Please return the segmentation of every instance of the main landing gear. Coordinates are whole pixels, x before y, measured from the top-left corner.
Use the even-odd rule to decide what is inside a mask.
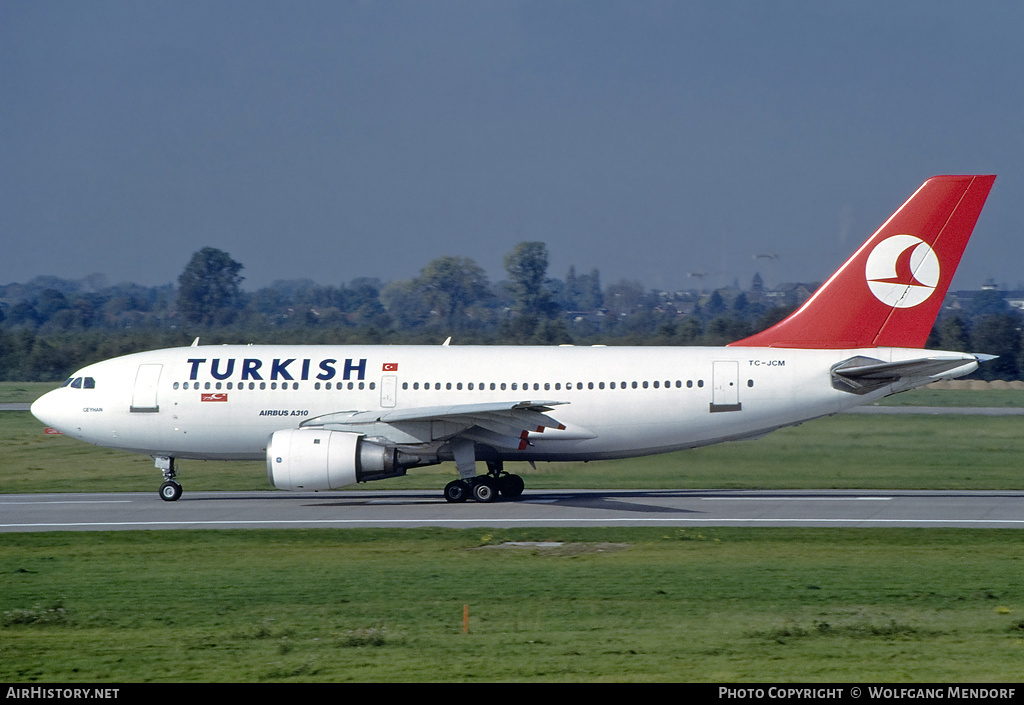
[[[455,480],[447,484],[444,490],[444,497],[448,502],[457,503],[464,502],[471,498],[475,501],[482,503],[490,503],[496,501],[499,495],[511,499],[520,497],[524,490],[524,481],[520,476],[504,472],[500,461],[492,463],[488,462],[488,474],[468,478]]]
[[[170,457],[154,457],[156,467],[161,470],[165,481],[164,481],[159,490],[159,495],[162,500],[170,502],[177,501],[181,496],[183,491],[181,485],[174,479],[176,475],[174,467],[174,458]]]

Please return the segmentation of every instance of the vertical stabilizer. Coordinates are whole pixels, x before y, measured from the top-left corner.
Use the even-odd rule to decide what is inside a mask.
[[[995,177],[996,176],[938,176],[927,180],[801,308],[773,327],[730,345],[821,349],[847,349],[869,347],[920,348],[924,346]]]

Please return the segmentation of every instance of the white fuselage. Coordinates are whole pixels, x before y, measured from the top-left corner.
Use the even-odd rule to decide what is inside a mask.
[[[138,353],[91,365],[76,373],[76,378],[93,380],[87,384],[69,384],[40,398],[31,409],[38,418],[68,435],[98,445],[157,456],[219,460],[256,460],[264,458],[270,435],[322,415],[345,411],[383,411],[502,401],[560,402],[552,413],[565,428],[532,433],[523,449],[499,451],[503,460],[588,460],[653,454],[753,436],[837,412],[934,379],[929,377],[893,390],[891,385],[860,396],[833,388],[830,369],[839,362],[862,354],[888,363],[921,356],[917,349],[819,350],[760,348],[642,347],[297,346],[199,346]],[[964,375],[977,367],[974,358],[964,355],[964,365],[945,377]]]

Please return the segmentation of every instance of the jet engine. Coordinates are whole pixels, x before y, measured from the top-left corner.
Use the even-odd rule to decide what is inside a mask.
[[[292,429],[274,432],[267,448],[268,477],[272,485],[279,489],[312,491],[337,489],[352,484],[404,475],[406,468],[398,463],[398,449],[370,441],[360,434],[319,429]]]

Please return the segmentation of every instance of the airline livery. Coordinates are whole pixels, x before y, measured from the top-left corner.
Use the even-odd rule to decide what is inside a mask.
[[[572,461],[635,457],[754,437],[936,381],[970,374],[988,355],[922,350],[995,176],[939,176],[926,181],[802,307],[775,326],[725,347],[684,347],[266,346],[198,346],[137,353],[89,365],[32,404],[32,413],[42,422],[76,438],[102,446],[151,455],[164,476],[160,497],[177,501],[183,491],[175,478],[177,459],[266,460],[270,483],[279,489],[317,491],[403,475],[409,469],[454,460],[459,476],[443,489],[446,500],[489,502],[523,493],[523,479],[502,469],[504,461]],[[477,474],[477,461],[484,461],[487,473]]]

